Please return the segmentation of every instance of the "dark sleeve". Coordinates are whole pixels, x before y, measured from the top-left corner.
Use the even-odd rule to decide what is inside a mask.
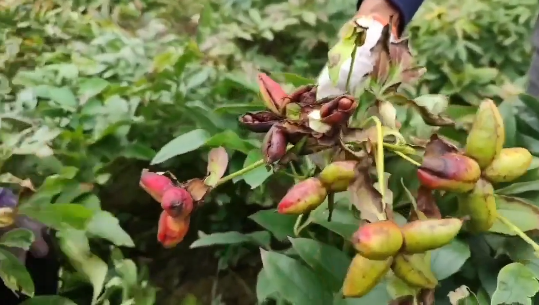
[[[411,20],[414,16],[417,11],[424,1],[425,0],[387,0],[391,3],[399,10],[402,22],[399,31],[402,32],[404,28]],[[363,0],[358,0],[357,7],[356,9],[358,10]]]

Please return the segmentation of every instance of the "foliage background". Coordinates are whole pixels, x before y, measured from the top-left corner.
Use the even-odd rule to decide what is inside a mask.
[[[171,170],[181,180],[204,175],[206,150],[191,151],[200,146],[208,147],[225,146],[232,154],[230,172],[259,159],[260,138],[247,135],[237,124],[237,115],[247,110],[261,109],[255,79],[257,70],[269,71],[292,87],[296,80],[289,73],[315,78],[325,63],[327,51],[341,25],[354,14],[355,0],[239,0],[171,1],[167,0],[107,1],[6,0],[1,2],[0,21],[0,142],[2,183],[15,182],[7,172],[24,179],[29,178],[38,189],[38,202],[78,203],[92,211],[106,210],[115,215],[131,238],[109,217],[102,223],[106,232],[87,232],[93,252],[107,263],[106,283],[119,277],[123,294],[110,297],[113,305],[134,297],[139,304],[153,304],[154,287],[158,287],[157,304],[177,304],[180,299],[189,304],[253,304],[257,299],[256,279],[261,265],[256,245],[269,242],[270,235],[258,225],[262,220],[248,217],[255,212],[273,206],[292,181],[288,176],[267,174],[263,169],[218,189],[204,207],[193,216],[189,236],[174,250],[163,250],[155,239],[160,207],[138,188],[138,177],[162,146],[178,135],[194,130],[191,138],[177,146],[187,153],[150,168],[154,170]],[[457,139],[462,138],[479,101],[486,96],[513,104],[524,113],[514,122],[515,128],[508,140],[539,155],[539,122],[517,98],[525,84],[525,77],[531,58],[531,35],[539,7],[535,0],[497,1],[427,0],[408,29],[418,60],[429,69],[425,81],[413,90],[451,95],[450,115],[458,121],[457,129],[443,130],[444,134]],[[200,231],[206,233],[233,231],[253,234],[233,239],[228,246],[188,249]],[[63,293],[81,305],[89,302],[91,291],[67,263]],[[539,206],[536,191],[527,194]],[[119,250],[132,260],[123,260]],[[129,272],[120,271],[129,264]]]

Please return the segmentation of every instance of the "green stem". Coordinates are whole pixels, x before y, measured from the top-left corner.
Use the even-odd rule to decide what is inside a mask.
[[[499,215],[498,214],[497,218],[512,231],[525,241],[531,246],[532,246],[535,252],[539,252],[539,245],[535,242],[529,237],[520,229],[516,226],[509,220],[503,216]]]
[[[296,237],[299,236],[300,230],[299,231],[300,225],[300,224],[304,216],[304,214],[300,214],[296,220],[295,224],[294,225],[293,230],[294,234]]]
[[[216,184],[215,187],[227,182],[235,178],[243,175],[265,164],[264,160],[260,160],[244,168],[226,176],[221,178]]]
[[[397,151],[392,151],[396,154],[405,160],[416,166],[421,166],[421,164],[413,159],[406,155],[401,152]]]

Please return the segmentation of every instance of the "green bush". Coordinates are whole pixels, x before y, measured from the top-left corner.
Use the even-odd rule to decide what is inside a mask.
[[[137,187],[141,170],[149,166],[153,171],[170,170],[182,181],[205,175],[208,149],[224,146],[229,154],[229,173],[260,160],[262,137],[250,134],[237,124],[238,116],[246,111],[262,110],[255,77],[258,69],[270,72],[288,91],[316,77],[326,61],[328,46],[334,43],[337,29],[353,14],[355,0],[327,1],[262,1],[210,0],[201,2],[185,1],[55,1],[14,1],[1,3],[0,20],[0,62],[3,68],[0,75],[0,184],[16,189],[34,188],[32,196],[23,197],[20,213],[27,214],[58,230],[57,241],[69,263],[64,264],[62,294],[83,305],[93,298],[85,289],[91,284],[97,304],[118,304],[131,300],[137,304],[155,304],[156,286],[165,286],[167,292],[178,287],[176,282],[163,280],[161,263],[149,264],[155,285],[150,285],[145,264],[136,255],[172,259],[157,243],[155,238],[160,208]],[[457,123],[455,128],[442,128],[439,133],[463,141],[479,102],[486,96],[498,101],[505,120],[508,147],[521,145],[538,155],[539,124],[534,98],[518,98],[531,56],[531,33],[539,5],[531,0],[509,3],[499,0],[485,0],[468,4],[457,1],[433,1],[426,2],[409,28],[413,48],[420,63],[427,67],[428,73],[419,88],[410,88],[411,94],[438,93],[452,97],[447,112]],[[195,239],[198,230],[209,233],[236,231],[242,243],[220,247],[218,270],[225,270],[253,253],[250,241],[257,238],[267,241],[271,235],[257,226],[277,222],[283,225],[270,231],[280,242],[277,247],[290,245],[284,238],[292,219],[275,217],[266,208],[274,207],[294,180],[289,173],[276,173],[261,168],[218,188],[210,194],[206,204],[193,217],[188,237],[178,250],[182,258],[191,255],[184,248]],[[505,195],[518,194],[536,205],[539,192],[533,187],[538,175],[531,171],[517,183],[506,187]],[[423,138],[432,131],[416,116],[404,112],[398,114],[408,135]],[[395,202],[405,204],[408,197],[398,180],[390,180]],[[475,275],[468,267],[446,280],[460,284],[460,278],[472,279]],[[161,293],[158,303],[177,298],[173,293]],[[487,243],[513,243],[511,238],[498,239],[488,237]],[[166,154],[163,146],[175,139],[174,151]],[[410,171],[411,167],[388,161],[388,165]],[[490,256],[494,265],[500,270],[503,260]],[[489,294],[493,285],[482,283]],[[454,288],[445,282],[441,291]],[[19,286],[28,287],[29,282],[18,282]],[[88,266],[80,262],[90,256]],[[466,266],[473,264],[460,256]]]

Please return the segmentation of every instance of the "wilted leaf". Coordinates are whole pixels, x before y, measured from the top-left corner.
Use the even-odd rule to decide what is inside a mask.
[[[206,194],[207,194],[210,189],[210,188],[203,180],[196,178],[195,178],[186,182],[185,189],[190,193],[193,200],[198,201],[202,200]]]
[[[497,195],[495,196],[498,213],[509,220],[524,232],[532,230],[539,229],[539,208],[536,206],[529,203],[522,199],[508,196]],[[516,234],[500,221],[496,220],[493,226],[489,231],[514,236]]]
[[[31,276],[27,270],[24,264],[21,263],[18,258],[11,253],[5,250],[0,248],[0,277],[3,281],[6,287],[15,292],[20,291],[28,296],[33,297],[35,290],[34,284]]]
[[[539,290],[539,283],[531,270],[527,267],[520,263],[512,263],[507,265],[501,269],[498,275],[497,286],[496,290],[492,296],[492,300],[491,304],[513,304],[532,305],[532,301],[531,299]]]
[[[431,218],[440,219],[442,218],[441,213],[439,209],[437,204],[436,204],[434,196],[431,190],[423,186],[419,186],[417,193],[417,197],[416,201],[417,205],[417,210],[422,212],[426,218]],[[411,215],[409,219],[410,221],[419,219],[417,215],[416,210],[412,210]]]
[[[382,198],[379,192],[374,187],[368,172],[365,168],[356,168],[356,178],[352,184],[348,188],[351,197],[351,201],[361,213],[361,218],[369,221],[370,222],[375,222],[386,218],[383,208]]]
[[[415,108],[423,118],[426,123],[433,126],[451,126],[455,124],[450,118],[442,113],[446,110],[449,103],[448,97],[443,95],[429,94],[423,95],[411,100],[402,95],[396,94],[389,98],[389,101],[397,105],[407,105]]]
[[[449,292],[448,297],[450,301],[451,305],[479,305],[479,301],[478,301],[476,296],[470,290],[467,286],[463,285],[453,291]]]
[[[208,177],[204,180],[205,184],[211,187],[215,186],[226,171],[228,164],[228,155],[226,151],[223,147],[213,148],[209,153],[208,158],[207,173]]]
[[[458,152],[458,148],[454,145],[440,137],[436,134],[433,134],[430,139],[425,148],[425,152],[424,157],[431,157],[440,156],[449,153],[453,153]]]

